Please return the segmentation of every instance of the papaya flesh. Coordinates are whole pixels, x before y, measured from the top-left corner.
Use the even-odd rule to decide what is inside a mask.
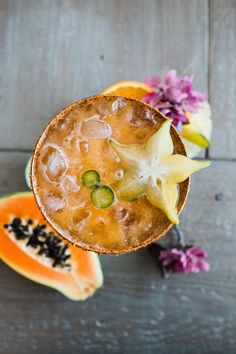
[[[0,258],[9,266],[22,275],[38,283],[54,288],[72,300],[83,300],[93,295],[97,288],[101,287],[103,283],[103,276],[98,255],[92,252],[85,251],[75,246],[67,245],[64,240],[60,239],[45,221],[38,208],[31,192],[21,192],[0,198]]]

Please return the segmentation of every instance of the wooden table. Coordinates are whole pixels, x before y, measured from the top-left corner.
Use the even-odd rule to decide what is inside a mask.
[[[24,179],[24,167],[32,151],[34,142],[49,119],[64,106],[79,98],[98,93],[107,86],[117,81],[126,79],[143,80],[146,75],[154,73],[162,74],[170,68],[177,68],[181,74],[196,74],[196,88],[208,94],[213,108],[214,130],[212,148],[206,153],[213,161],[212,167],[193,177],[191,191],[186,208],[181,218],[181,226],[188,241],[193,239],[207,249],[211,266],[210,272],[197,275],[174,275],[168,280],[162,280],[155,261],[145,249],[129,255],[117,257],[105,256],[101,257],[105,278],[104,287],[90,300],[80,303],[70,301],[57,292],[29,281],[0,263],[0,354],[21,353],[130,353],[189,354],[236,353],[236,150],[235,146],[236,130],[235,104],[236,100],[236,0],[168,0],[164,1],[152,0],[0,0],[0,106],[1,110],[0,127],[0,194],[27,189]]]

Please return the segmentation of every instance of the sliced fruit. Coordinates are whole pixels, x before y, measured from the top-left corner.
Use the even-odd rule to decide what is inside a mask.
[[[32,189],[31,185],[30,174],[31,163],[32,157],[30,157],[27,162],[25,170],[25,177],[26,183],[30,190],[31,189]]]
[[[207,101],[201,103],[201,107],[197,113],[187,113],[190,123],[183,125],[183,130],[181,134],[185,144],[188,156],[193,157],[197,155],[202,149],[208,147],[211,137],[212,130],[211,109],[209,104]]]
[[[103,276],[98,256],[94,253],[84,251],[76,247],[67,244],[56,235],[45,221],[38,209],[32,193],[28,192],[23,192],[0,198],[0,258],[9,266],[22,275],[36,282],[56,289],[72,300],[83,300],[93,295],[97,288],[101,287],[103,282]]]
[[[207,148],[209,144],[209,142],[202,134],[197,131],[194,131],[190,126],[188,123],[183,129],[183,131],[182,136],[186,139],[202,148]]]
[[[102,186],[95,187],[92,192],[91,194],[91,198],[94,205],[98,208],[104,209],[105,208],[110,207],[113,203],[115,199],[114,193],[110,187],[104,185],[100,185]]]
[[[171,222],[175,224],[179,223],[176,205],[178,198],[177,184],[187,179],[193,173],[210,165],[210,161],[194,161],[184,155],[173,154],[174,146],[170,134],[171,120],[166,120],[155,134],[153,134],[145,144],[139,144],[122,145],[113,140],[111,142],[111,146],[118,156],[125,171],[124,176],[117,185],[116,191],[118,199],[130,201],[145,194],[150,203],[164,211]]]
[[[122,96],[129,98],[133,98],[140,99],[144,96],[151,92],[153,92],[153,88],[141,82],[133,81],[122,81],[114,84],[110,86],[101,93],[105,95],[108,94]]]
[[[91,188],[93,188],[100,183],[100,177],[99,173],[95,170],[89,170],[85,172],[84,172],[82,176],[82,182],[84,185],[86,187],[90,189]]]

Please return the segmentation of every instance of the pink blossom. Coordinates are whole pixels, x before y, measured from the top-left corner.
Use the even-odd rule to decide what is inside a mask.
[[[150,76],[146,78],[146,84],[150,86],[155,88],[159,87],[159,86],[161,82],[161,78],[158,76]]]
[[[153,92],[146,95],[142,98],[142,101],[148,103],[158,109],[162,113],[172,119],[172,123],[181,131],[182,124],[190,122],[189,121],[187,116],[187,112],[197,112],[200,106],[200,103],[207,100],[207,98],[204,94],[197,91],[193,89],[193,83],[194,76],[177,76],[177,71],[172,69],[165,74],[162,84],[159,76],[151,76],[146,78],[145,83],[153,88]]]
[[[190,273],[197,273],[201,271],[208,271],[210,267],[208,263],[206,262],[205,258],[207,258],[207,253],[204,249],[200,247],[190,246],[183,247],[179,246],[179,247],[170,248],[162,251],[160,253],[159,259],[161,263],[162,267],[168,270],[171,270],[175,272]]]

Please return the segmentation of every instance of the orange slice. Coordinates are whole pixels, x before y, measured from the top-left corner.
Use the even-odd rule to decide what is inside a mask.
[[[108,94],[122,96],[129,98],[133,98],[140,99],[149,93],[153,92],[153,88],[141,82],[133,81],[122,81],[114,84],[110,86],[101,93],[105,95]]]

